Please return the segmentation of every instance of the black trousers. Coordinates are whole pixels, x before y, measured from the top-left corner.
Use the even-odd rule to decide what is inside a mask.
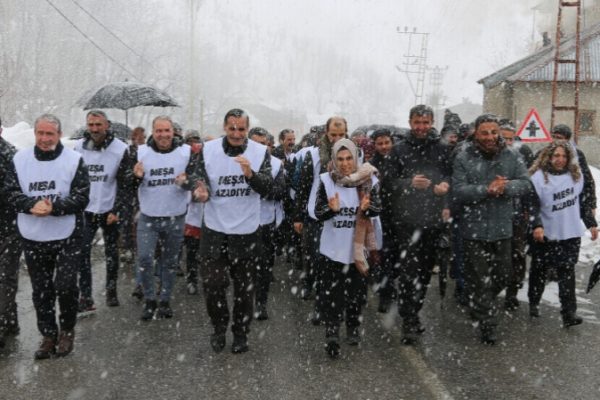
[[[18,286],[19,260],[22,250],[20,237],[18,233],[13,233],[0,237],[0,338],[7,329],[13,328],[18,326],[18,321],[16,297]]]
[[[74,233],[71,237],[63,240],[44,242],[37,242],[23,239],[23,248],[33,291],[33,302],[36,312],[38,329],[44,337],[56,337],[59,331],[59,325],[61,331],[68,331],[74,329],[76,322],[78,299],[77,275],[82,259],[81,247],[82,243],[82,236]],[[57,297],[60,309],[59,322],[57,325],[55,308]]]
[[[92,271],[91,256],[93,239],[98,229],[101,228],[103,233],[104,245],[106,264],[106,289],[116,289],[119,265],[118,247],[119,231],[119,224],[115,223],[110,225],[105,224],[108,213],[100,214],[85,212],[84,215],[83,260],[80,271],[79,286],[82,297],[88,298],[92,298]]]
[[[187,271],[186,279],[187,283],[191,283],[196,284],[198,283],[198,252],[200,245],[200,239],[189,236],[184,236],[184,242],[186,253],[186,273]]]
[[[518,291],[521,286],[526,274],[526,253],[525,248],[527,241],[527,235],[528,221],[526,217],[521,215],[513,221],[512,255],[512,266],[511,277],[507,287],[506,298],[516,297]]]
[[[256,304],[265,304],[267,303],[270,286],[273,276],[273,270],[275,254],[275,246],[274,242],[275,236],[275,222],[267,225],[263,225],[259,227],[260,249],[259,262],[257,266],[256,279],[256,287],[255,300]]]
[[[391,224],[382,221],[383,225],[383,247],[381,251],[381,261],[379,265],[379,269],[376,273],[375,279],[379,287],[378,291],[381,298],[390,301],[396,297],[394,280],[398,277],[398,273],[400,265],[398,262],[399,256],[399,244],[395,230],[393,226],[390,227]]]
[[[436,248],[440,233],[440,229],[428,229],[403,227],[397,231],[400,245],[400,251],[399,260],[400,266],[399,273],[398,306],[400,316],[407,322],[417,320],[418,314],[422,307],[430,281],[432,272],[436,258]]]
[[[214,327],[215,333],[225,333],[230,319],[230,314],[227,301],[227,289],[231,279],[233,283],[234,296],[232,313],[233,317],[231,330],[236,335],[244,335],[250,332],[250,324],[253,317],[254,286],[256,271],[256,261],[251,258],[230,258],[228,254],[228,247],[225,243],[222,247],[218,258],[200,257],[200,272],[202,280],[208,314]]]
[[[465,258],[465,280],[467,292],[470,297],[472,313],[478,321],[488,325],[497,325],[498,308],[495,301],[497,296],[508,284],[512,275],[511,250],[511,238],[491,242],[472,240],[464,240]]]
[[[320,238],[322,230],[322,223],[318,221],[314,220],[309,217],[303,224],[302,237],[302,259],[304,275],[303,280],[303,286],[306,288],[315,288],[318,293],[318,288],[314,287],[318,283],[319,263],[320,251],[319,253],[320,243]]]
[[[348,328],[356,327],[360,325],[360,318],[362,306],[366,301],[367,291],[367,280],[358,271],[354,264],[346,265],[332,260],[325,256],[320,255],[320,285],[321,289],[317,300],[319,309],[326,324],[326,336],[337,336],[341,322],[345,316],[345,321]]]
[[[562,314],[575,313],[577,309],[576,295],[575,290],[575,266],[577,262],[580,248],[581,238],[573,238],[568,240],[556,241],[546,241],[542,243],[536,243],[532,245],[532,261],[530,270],[528,295],[530,304],[537,305],[540,301],[545,288],[546,274],[548,267],[552,266],[556,267],[558,278],[559,296]]]

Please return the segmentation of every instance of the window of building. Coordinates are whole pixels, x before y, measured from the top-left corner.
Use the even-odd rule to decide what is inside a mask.
[[[579,115],[579,132],[585,134],[593,134],[595,131],[594,127],[595,115],[595,111],[589,110],[580,110]]]

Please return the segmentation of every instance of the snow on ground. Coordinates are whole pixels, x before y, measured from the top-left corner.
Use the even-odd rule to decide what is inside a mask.
[[[35,144],[33,129],[27,122],[20,122],[11,127],[2,127],[2,132],[1,136],[10,143],[19,149],[31,147]],[[70,148],[74,148],[75,141],[63,138],[62,141],[65,146]]]

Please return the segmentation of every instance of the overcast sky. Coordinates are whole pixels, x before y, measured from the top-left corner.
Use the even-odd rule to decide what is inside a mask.
[[[231,9],[231,30],[252,30],[259,25],[263,35],[277,35],[280,29],[284,29],[319,42],[329,42],[357,57],[369,59],[374,67],[389,79],[390,85],[397,85],[400,92],[406,94],[404,109],[412,104],[413,96],[408,85],[406,76],[396,71],[395,66],[401,64],[408,49],[408,36],[396,33],[397,26],[402,30],[406,27],[428,33],[428,66],[448,67],[444,81],[444,95],[448,96],[447,105],[458,103],[466,96],[476,103],[481,103],[483,91],[477,80],[526,55],[530,46],[534,24],[534,6],[542,0],[458,0],[314,0],[292,1],[270,0],[253,1],[241,0],[203,1],[202,12],[205,16],[216,9]],[[218,35],[222,44],[226,44],[227,36]],[[428,76],[424,95],[431,89]],[[541,37],[537,33],[534,40],[539,41]]]

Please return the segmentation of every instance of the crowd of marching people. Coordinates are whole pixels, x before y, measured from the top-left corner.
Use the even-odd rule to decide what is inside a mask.
[[[595,183],[582,151],[575,147],[569,126],[559,124],[551,130],[554,141],[535,153],[517,139],[512,122],[486,113],[467,125],[451,114],[438,134],[432,108],[421,104],[410,109],[407,132],[386,128],[350,133],[345,118],[334,116],[299,139],[291,128],[280,131],[276,148],[274,136],[262,127],[251,127],[247,113],[235,108],[224,115],[222,137],[203,137],[195,130],[185,131],[167,115],[154,118],[148,138],[143,127],[135,128],[129,144],[115,136],[103,110],[88,111],[84,135],[71,147],[63,145],[62,123],[55,115],[43,114],[34,123],[35,147],[17,150],[0,136],[0,347],[19,330],[16,297],[20,258],[23,253],[32,287],[38,330],[43,337],[34,359],[66,356],[73,350],[77,315],[93,312],[92,251],[98,230],[102,231],[105,268],[105,305],[119,307],[120,264],[123,260],[135,262],[135,289],[131,295],[143,302],[141,321],[175,317],[171,302],[177,274],[184,269],[188,295],[202,293],[213,332],[207,340],[216,353],[227,346],[227,329],[232,331],[231,352],[247,352],[251,321],[269,319],[268,303],[276,257],[301,271],[300,299],[313,301],[312,324],[325,326],[325,350],[333,359],[341,354],[341,327],[345,324],[345,342],[351,346],[360,344],[362,312],[370,287],[377,296],[379,313],[397,312],[402,322],[402,343],[413,346],[425,331],[420,315],[433,273],[440,275],[440,290],[445,290],[447,277],[454,281],[454,297],[478,324],[481,342],[492,346],[497,340],[499,294],[505,290],[503,306],[509,312],[521,307],[516,295],[526,276],[529,254],[529,316],[539,319],[542,294],[548,280],[558,280],[563,326],[581,325],[575,294],[575,270],[582,237],[588,229],[593,241],[597,238]],[[233,305],[228,305],[228,287],[233,287]]]

